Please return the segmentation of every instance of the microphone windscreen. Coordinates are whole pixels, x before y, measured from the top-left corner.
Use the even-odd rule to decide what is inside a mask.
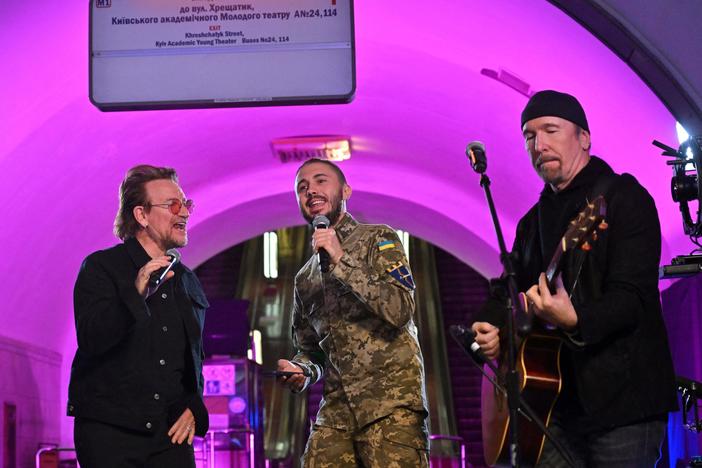
[[[470,161],[472,167],[477,173],[483,174],[487,168],[487,162],[485,150],[485,146],[482,142],[478,141],[474,141],[469,143],[466,149],[466,154]]]
[[[466,152],[466,153],[470,158],[470,152],[475,150],[482,151],[484,154],[486,151],[485,146],[482,142],[478,141],[473,141],[467,145]]]
[[[315,229],[320,228],[328,228],[330,224],[330,222],[328,218],[324,215],[319,214],[314,217],[314,218],[312,222],[312,225]]]
[[[175,260],[174,261],[173,263],[177,263],[179,262],[181,258],[181,254],[180,253],[177,249],[173,248],[172,248],[168,250],[167,249],[166,255],[171,257]]]
[[[475,337],[475,332],[470,328],[466,327],[462,325],[458,325],[454,324],[449,327],[450,333],[455,336],[460,337],[468,336],[469,338],[474,339]]]

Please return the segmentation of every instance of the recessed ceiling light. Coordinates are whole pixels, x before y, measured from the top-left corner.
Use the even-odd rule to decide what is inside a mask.
[[[349,136],[329,135],[303,136],[279,138],[272,140],[271,145],[274,155],[278,157],[283,163],[304,161],[308,159],[315,158],[323,159],[331,161],[342,161],[350,159],[351,155],[351,140]]]

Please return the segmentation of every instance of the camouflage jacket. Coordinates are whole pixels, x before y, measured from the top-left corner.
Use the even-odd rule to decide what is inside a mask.
[[[335,230],[345,254],[329,273],[321,274],[317,255],[313,255],[296,275],[292,332],[297,354],[292,360],[311,372],[308,386],[325,376],[323,399],[317,417],[317,424],[343,429],[359,428],[391,413],[395,408],[402,407],[426,413],[427,405],[424,383],[423,361],[414,320],[414,284],[403,248],[395,231],[388,226],[360,224],[347,213]]]

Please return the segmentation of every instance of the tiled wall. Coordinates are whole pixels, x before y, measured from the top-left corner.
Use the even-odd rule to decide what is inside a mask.
[[[62,406],[60,400],[60,376],[61,354],[0,336],[0,413],[4,411],[4,402],[16,405],[16,467],[21,468],[34,468],[34,456],[40,444],[45,443],[57,444],[60,439],[60,422]],[[0,451],[3,451],[6,434],[2,423],[4,414],[0,414]],[[0,452],[0,463],[6,454]]]

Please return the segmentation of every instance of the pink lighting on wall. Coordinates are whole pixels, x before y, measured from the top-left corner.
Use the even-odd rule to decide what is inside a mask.
[[[71,358],[76,349],[71,291],[82,260],[88,253],[117,243],[110,230],[117,208],[116,191],[126,169],[141,162],[176,167],[186,194],[199,202],[191,221],[191,244],[183,250],[184,263],[193,268],[226,248],[268,230],[302,223],[291,189],[298,158],[284,165],[276,148],[304,158],[308,153],[341,159],[355,152],[342,166],[354,190],[348,209],[364,221],[388,223],[436,244],[488,276],[500,272],[496,243],[477,178],[471,171],[463,151],[468,141],[485,141],[495,200],[509,244],[518,218],[536,201],[540,187],[523,147],[518,119],[527,97],[480,73],[481,68],[509,70],[530,85],[529,90],[552,88],[574,93],[583,103],[591,125],[594,151],[620,172],[631,172],[653,194],[663,227],[663,262],[693,248],[683,233],[678,208],[669,197],[670,170],[650,142],[653,138],[669,143],[675,142],[675,120],[635,73],[588,32],[548,2],[440,0],[434,2],[406,1],[400,9],[395,2],[355,2],[358,84],[355,101],[350,105],[149,112],[101,113],[88,102],[88,2],[30,2],[0,2],[0,41],[6,46],[0,100],[4,106],[0,116],[0,198],[5,202],[0,240],[5,253],[0,264],[3,336],[46,348],[61,354],[60,381],[50,398],[57,411],[64,406]],[[72,421],[60,416],[62,446],[72,444]],[[279,135],[307,135],[300,141]],[[47,210],[46,199],[55,200]]]

